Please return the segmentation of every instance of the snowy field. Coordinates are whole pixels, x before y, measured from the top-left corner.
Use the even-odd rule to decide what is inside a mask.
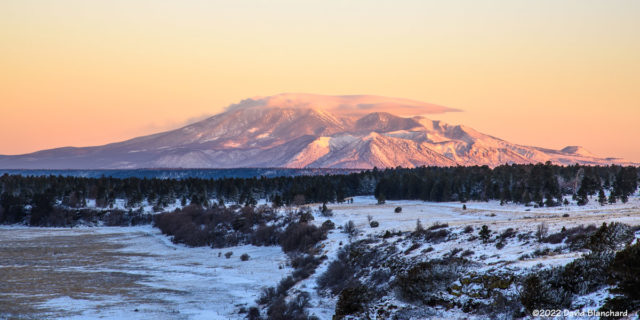
[[[220,250],[208,248],[191,248],[173,244],[155,228],[147,227],[104,227],[67,229],[14,227],[0,227],[0,318],[8,316],[37,319],[47,318],[72,319],[222,319],[238,318],[237,312],[240,307],[254,304],[263,286],[275,285],[282,277],[291,271],[287,266],[286,256],[279,247],[260,247],[246,246],[227,248]],[[242,253],[250,254],[249,261],[240,261]],[[227,260],[224,253],[234,252]]]
[[[240,308],[254,306],[262,288],[275,285],[293,271],[280,247],[242,246],[222,249],[192,248],[174,244],[153,227],[33,228],[9,226],[0,229],[0,316],[20,316],[25,318],[88,319],[242,319],[245,315],[237,313]],[[497,202],[468,202],[464,211],[461,203],[427,203],[419,201],[391,201],[379,206],[373,197],[356,197],[353,203],[327,205],[334,212],[332,217],[323,217],[314,209],[315,222],[318,226],[328,218],[341,227],[351,219],[359,231],[351,238],[338,228],[329,232],[328,239],[321,243],[322,253],[328,257],[311,277],[298,283],[292,291],[306,291],[312,296],[310,314],[331,320],[337,299],[318,295],[316,281],[335,257],[339,249],[351,241],[379,236],[386,231],[414,231],[418,218],[425,228],[437,223],[447,224],[457,239],[435,244],[428,243],[407,253],[407,257],[429,254],[430,259],[441,257],[455,249],[474,250],[469,258],[482,263],[482,270],[504,269],[516,273],[542,266],[563,265],[580,256],[580,252],[559,253],[526,259],[519,259],[523,255],[544,247],[554,249],[554,245],[512,239],[505,241],[505,247],[497,251],[495,243],[469,242],[462,229],[470,225],[477,236],[480,226],[487,224],[495,236],[510,227],[520,233],[533,232],[543,221],[549,228],[549,234],[558,232],[561,228],[615,221],[640,226],[640,198],[633,195],[628,203],[601,206],[593,199],[584,207],[574,205],[552,208],[535,208],[509,204],[502,206]],[[586,308],[603,299],[607,292],[601,292],[583,298]],[[406,237],[389,238],[402,251],[413,245]],[[377,228],[369,227],[369,216],[380,224]],[[243,252],[251,256],[247,262],[239,260]],[[444,317],[456,318],[462,315],[442,313]],[[402,207],[402,213],[394,213],[395,207]],[[230,251],[234,253],[228,260],[224,254]]]

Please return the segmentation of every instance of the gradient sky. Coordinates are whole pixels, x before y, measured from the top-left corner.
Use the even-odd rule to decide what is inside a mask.
[[[228,105],[248,97],[290,92],[330,94],[369,94],[408,98],[465,110],[461,112],[429,116],[451,123],[462,123],[483,132],[517,143],[553,148],[580,144],[597,155],[622,157],[640,162],[640,1],[541,0],[395,1],[293,1],[195,1],[138,0],[76,1],[0,0],[0,154],[19,154],[52,147],[97,145],[177,127],[198,118],[219,112]]]

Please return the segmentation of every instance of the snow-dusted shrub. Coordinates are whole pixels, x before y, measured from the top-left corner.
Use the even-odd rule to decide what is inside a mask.
[[[334,319],[342,319],[346,316],[360,313],[364,311],[365,307],[369,300],[367,288],[361,284],[357,283],[350,287],[346,288],[340,293],[338,301],[336,305]]]
[[[154,215],[154,225],[160,229],[162,233],[173,237],[173,242],[186,244],[190,246],[205,246],[209,245],[216,248],[221,248],[256,241],[254,235],[255,226],[265,224],[276,219],[275,214],[271,211],[249,207],[232,206],[228,208],[216,207],[207,209],[197,206],[189,206],[182,209],[178,209],[173,212]],[[255,244],[268,244],[261,240]]]
[[[536,227],[536,232],[535,234],[538,241],[538,242],[542,242],[544,238],[548,235],[548,226],[543,222]]]
[[[604,251],[616,251],[622,248],[634,238],[634,234],[630,226],[616,222],[612,222],[608,224],[603,223],[599,229],[592,235],[588,243],[587,247],[593,251],[597,252]]]
[[[378,222],[374,220],[370,222],[370,226],[371,228],[375,228],[379,227],[379,222]]]
[[[513,228],[509,228],[505,230],[499,235],[499,237],[501,240],[505,240],[516,236],[517,234],[517,233]]]
[[[431,260],[426,262],[419,263],[407,270],[399,273],[396,278],[395,284],[401,297],[405,300],[411,302],[418,302],[433,306],[446,304],[444,298],[447,288],[457,280],[468,267],[470,263],[467,259],[454,257],[452,258]]]
[[[640,283],[640,244],[636,243],[635,245],[629,246],[615,255],[609,271],[611,272],[612,278],[617,284],[614,288],[609,291],[617,296],[607,299],[604,306],[600,309],[601,311],[614,310],[627,310],[631,312],[640,310]]]
[[[276,289],[273,287],[268,287],[263,289],[260,296],[256,302],[261,305],[265,305],[269,304],[273,301],[274,301],[278,294],[277,293]]]
[[[298,254],[291,257],[291,265],[295,270],[292,275],[295,279],[299,280],[306,279],[314,273],[316,268],[321,262],[327,258],[324,256],[317,258],[312,255],[308,254]]]
[[[294,286],[297,282],[292,276],[288,276],[284,278],[279,282],[279,283],[276,290],[277,294],[280,295],[286,296],[289,289]]]
[[[552,269],[540,274],[533,274],[525,278],[520,287],[520,301],[529,313],[537,309],[566,309],[570,307],[572,300],[572,294],[560,285],[559,273],[557,269]]]
[[[382,268],[384,269],[377,269],[372,272],[370,278],[370,280],[373,284],[378,285],[384,284],[388,282],[392,275],[390,270],[386,268]]]
[[[325,220],[321,226],[322,229],[327,231],[335,229],[335,223],[334,223],[330,220]]]
[[[241,255],[240,258],[241,261],[247,261],[251,258],[250,257],[247,253],[245,253]]]
[[[420,248],[421,244],[419,243],[413,243],[410,247],[406,249],[404,253],[405,255],[408,254],[414,250],[418,248]]]
[[[282,296],[278,297],[269,307],[267,311],[268,319],[277,320],[287,320],[294,319],[298,320],[309,319],[317,319],[314,317],[310,317],[306,309],[310,306],[310,299],[309,294],[305,292],[301,292],[287,303]]]
[[[520,301],[529,312],[536,309],[557,309],[570,308],[574,295],[585,295],[596,291],[606,286],[609,278],[609,267],[613,258],[611,253],[601,252],[603,253],[592,253],[563,266],[545,270],[539,272],[528,276],[522,281],[520,291]]]
[[[468,250],[463,251],[460,256],[463,257],[467,257],[473,255],[475,252],[471,250],[467,249]]]
[[[348,255],[349,247],[344,247],[338,254],[337,259],[331,262],[326,270],[318,279],[317,284],[319,290],[330,290],[333,294],[337,294],[354,281],[354,275],[355,271],[348,261]]]
[[[343,231],[349,235],[352,236],[356,234],[357,232],[357,230],[353,221],[351,220],[349,220],[343,227]]]
[[[466,226],[463,230],[463,233],[472,233],[474,230],[475,229],[471,226],[470,225]]]
[[[430,230],[430,231],[444,228],[448,228],[450,226],[446,223],[444,223],[442,224],[438,222],[436,222],[427,229]]]
[[[312,212],[310,208],[305,206],[305,207],[300,208],[296,214],[298,219],[298,222],[303,223],[309,222],[314,220],[314,218]]]
[[[396,207],[394,210],[395,213],[401,213],[402,211],[402,207]]]
[[[329,217],[333,216],[333,212],[332,209],[328,209],[326,205],[326,203],[322,203],[324,204],[320,207],[320,214],[325,217]]]
[[[438,230],[432,231],[429,230],[424,232],[423,235],[425,241],[433,243],[438,243],[446,240],[450,233],[450,231],[446,229],[442,229]]]
[[[230,251],[228,253],[227,251],[224,255],[226,256],[224,257],[228,259],[234,254],[232,253],[234,252]]]

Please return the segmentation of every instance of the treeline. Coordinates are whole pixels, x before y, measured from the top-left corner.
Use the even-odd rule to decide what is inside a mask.
[[[381,170],[375,169],[344,175],[300,176],[294,177],[201,179],[191,178],[179,180],[174,179],[118,178],[107,177],[89,178],[62,176],[36,176],[0,175],[0,223],[14,223],[23,221],[34,213],[50,211],[55,206],[69,209],[84,208],[89,204],[98,208],[113,208],[117,199],[125,200],[125,208],[138,209],[143,203],[153,206],[154,210],[160,212],[170,205],[210,207],[232,203],[253,207],[259,199],[268,199],[276,207],[294,204],[340,202],[353,196],[374,194],[382,202],[388,199],[418,199],[428,201],[459,201],[496,199],[506,202],[552,206],[561,204],[564,195],[573,195],[580,205],[589,201],[589,196],[598,195],[598,201],[605,202],[627,201],[629,196],[636,191],[638,182],[638,169],[634,167],[610,166],[558,166],[548,163],[532,165],[504,165],[492,169],[486,166],[397,168]],[[603,200],[605,191],[610,194]]]
[[[572,195],[578,204],[585,205],[589,200],[589,196],[599,195],[600,203],[606,189],[610,194],[605,202],[628,201],[629,196],[638,189],[638,169],[634,167],[608,166],[558,166],[547,163],[534,165],[510,165],[500,166],[493,169],[486,167],[424,167],[412,169],[400,169],[386,170],[378,177],[375,192],[376,197],[381,203],[387,199],[399,200],[403,199],[441,202],[441,201],[496,200],[515,203],[554,206],[562,204],[564,195]]]

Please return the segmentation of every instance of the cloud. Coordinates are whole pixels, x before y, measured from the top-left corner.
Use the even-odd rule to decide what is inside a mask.
[[[215,114],[208,113],[204,113],[197,116],[190,117],[186,119],[178,121],[172,120],[167,120],[160,122],[151,122],[144,125],[135,129],[131,133],[136,135],[143,134],[150,134],[162,132],[172,130],[178,129],[191,124],[204,120],[213,116]]]
[[[363,115],[374,112],[387,112],[403,116],[408,116],[428,114],[434,114],[450,112],[458,112],[462,110],[408,99],[386,97],[370,95],[345,95],[337,96],[313,94],[295,93],[285,93],[272,96],[251,98],[242,100],[238,103],[229,105],[225,111],[230,111],[251,108],[311,108],[323,110],[338,115]]]

